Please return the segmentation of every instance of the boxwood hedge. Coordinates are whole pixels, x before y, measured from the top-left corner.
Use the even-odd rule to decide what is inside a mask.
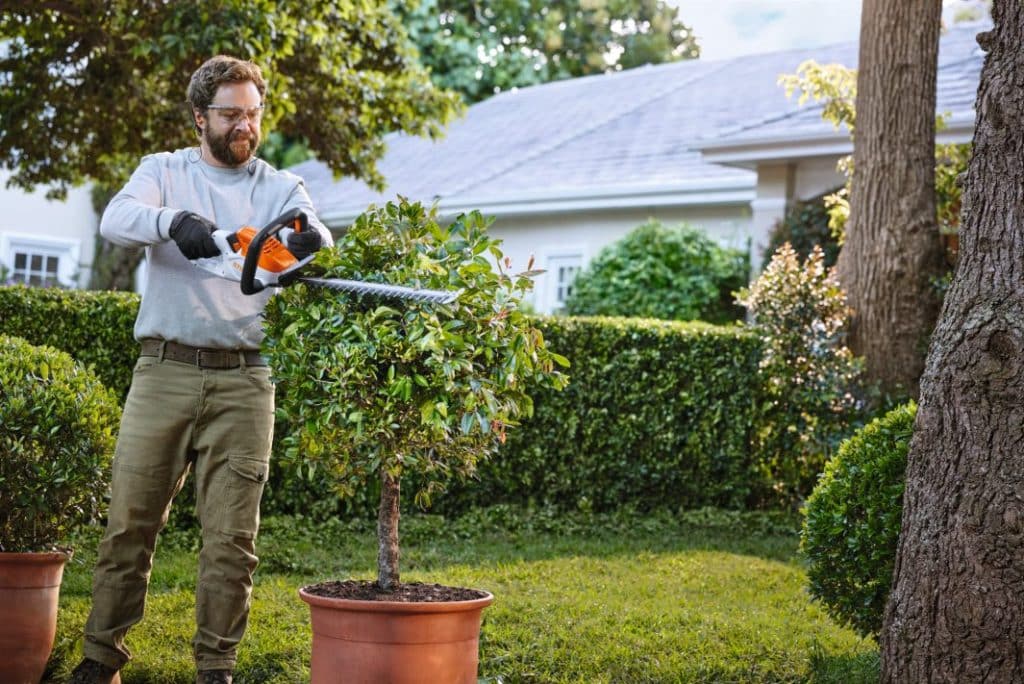
[[[132,369],[140,348],[133,336],[133,326],[140,300],[135,293],[104,291],[66,290],[55,288],[32,288],[19,285],[0,287],[0,333],[20,337],[35,345],[49,345],[68,353],[80,363],[93,370],[103,383],[117,394],[123,403],[131,381]]]
[[[620,506],[685,508],[710,505],[736,508],[765,496],[766,483],[761,481],[749,447],[757,419],[759,340],[741,327],[635,319],[545,317],[537,319],[550,348],[571,359],[570,385],[562,391],[535,393],[535,415],[510,431],[507,445],[480,468],[477,481],[452,485],[447,493],[435,497],[434,510],[454,513],[472,506],[499,502],[606,510]],[[138,346],[131,335],[139,298],[133,294],[0,287],[0,331],[60,348],[95,370],[122,398],[126,395]],[[298,512],[317,517],[334,515],[338,507],[353,513],[367,512],[376,500],[376,491],[359,492],[354,499],[338,504],[328,485],[314,474],[287,472],[275,465],[264,501],[267,512]],[[278,434],[288,428],[279,421]],[[403,488],[415,492],[414,482]]]

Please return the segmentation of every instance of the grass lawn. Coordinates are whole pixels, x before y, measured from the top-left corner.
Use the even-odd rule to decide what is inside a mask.
[[[408,515],[402,520],[403,579],[488,589],[497,599],[485,612],[481,641],[481,683],[542,682],[831,682],[847,684],[878,681],[878,646],[834,625],[806,594],[794,522],[762,515],[704,511],[682,514],[558,515],[497,507],[449,521],[430,515]],[[298,599],[297,587],[321,580],[374,577],[376,549],[372,523],[359,521],[315,526],[297,518],[265,519],[258,544],[260,560],[248,633],[242,645],[236,679],[241,684],[307,682],[311,636],[307,606]],[[193,681],[190,643],[193,627],[196,533],[175,532],[164,535],[158,547],[145,619],[128,636],[135,657],[122,672],[124,684],[185,684]],[[80,657],[82,632],[87,610],[98,531],[76,541],[76,557],[65,571],[57,638],[47,681],[61,682]]]

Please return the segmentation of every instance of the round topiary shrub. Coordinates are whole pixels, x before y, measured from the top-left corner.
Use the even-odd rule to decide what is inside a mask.
[[[731,293],[747,284],[747,256],[742,252],[721,247],[700,230],[687,226],[667,227],[656,221],[650,221],[603,250],[576,279],[566,303],[566,312],[573,315],[625,316],[676,320],[701,320],[719,324],[735,321],[742,317],[743,311],[733,303]]]
[[[827,465],[818,484],[806,504],[801,547],[810,564],[808,571],[811,595],[825,605],[829,614],[840,623],[851,627],[864,636],[877,636],[881,630],[886,602],[889,594],[901,521],[907,452],[917,406],[911,402],[870,423],[841,445],[836,455]]]
[[[116,396],[99,381],[94,373],[78,364],[67,354],[51,347],[32,345],[20,338],[0,334],[0,552],[30,552],[56,550],[69,532],[98,518],[109,481],[109,474],[120,410]]]

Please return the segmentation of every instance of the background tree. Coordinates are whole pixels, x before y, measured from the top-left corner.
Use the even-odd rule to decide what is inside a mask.
[[[1020,36],[1024,34],[1024,4],[1017,0],[998,0],[993,7],[994,30],[978,36],[986,56],[975,108],[979,115],[963,195],[960,261],[931,343],[908,460],[903,517],[893,585],[881,638],[883,682],[1015,682],[1024,680],[1024,605],[1020,597],[1024,536],[1024,463],[1020,457],[1024,434],[1024,250],[1022,243],[1024,168],[1024,53],[1020,49]]]
[[[503,90],[561,79],[699,56],[699,48],[691,29],[678,19],[678,10],[662,0],[559,0],[553,3],[540,0],[424,0],[401,10],[411,37],[418,47],[422,63],[430,69],[434,84],[460,92],[468,102],[477,102]]]
[[[45,3],[0,2],[0,84],[0,166],[13,170],[9,185],[28,190],[40,184],[55,184],[50,196],[63,196],[69,185],[91,179],[109,187],[119,187],[144,153],[196,144],[184,97],[188,76],[207,58],[220,52],[254,60],[263,67],[269,82],[265,130],[277,128],[300,140],[337,174],[353,175],[381,188],[383,180],[375,165],[384,152],[383,134],[396,130],[435,137],[459,109],[458,96],[437,89],[417,61],[398,16],[380,1],[279,3],[272,0],[189,0],[139,3],[126,0],[65,0]]]
[[[856,355],[865,357],[867,377],[890,393],[916,395],[924,361],[923,350],[935,322],[939,301],[932,283],[944,270],[943,251],[937,235],[934,183],[936,79],[941,0],[908,0],[896,3],[885,0],[865,0],[863,5],[857,81],[856,111],[857,115],[850,215],[843,248],[837,262],[838,274],[854,313],[850,328],[850,345]]]

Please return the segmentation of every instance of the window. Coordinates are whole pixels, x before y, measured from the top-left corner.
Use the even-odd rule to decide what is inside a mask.
[[[546,311],[553,313],[558,313],[564,311],[565,305],[573,290],[575,279],[582,267],[582,256],[578,254],[564,254],[547,257],[548,294]]]
[[[77,241],[12,234],[0,235],[0,265],[7,281],[40,287],[59,286],[74,287],[78,262],[79,246]]]
[[[57,277],[59,262],[59,255],[50,254],[33,251],[14,251],[13,268],[10,275],[11,280],[16,283],[22,283],[32,286],[39,286],[46,287],[58,285]]]

